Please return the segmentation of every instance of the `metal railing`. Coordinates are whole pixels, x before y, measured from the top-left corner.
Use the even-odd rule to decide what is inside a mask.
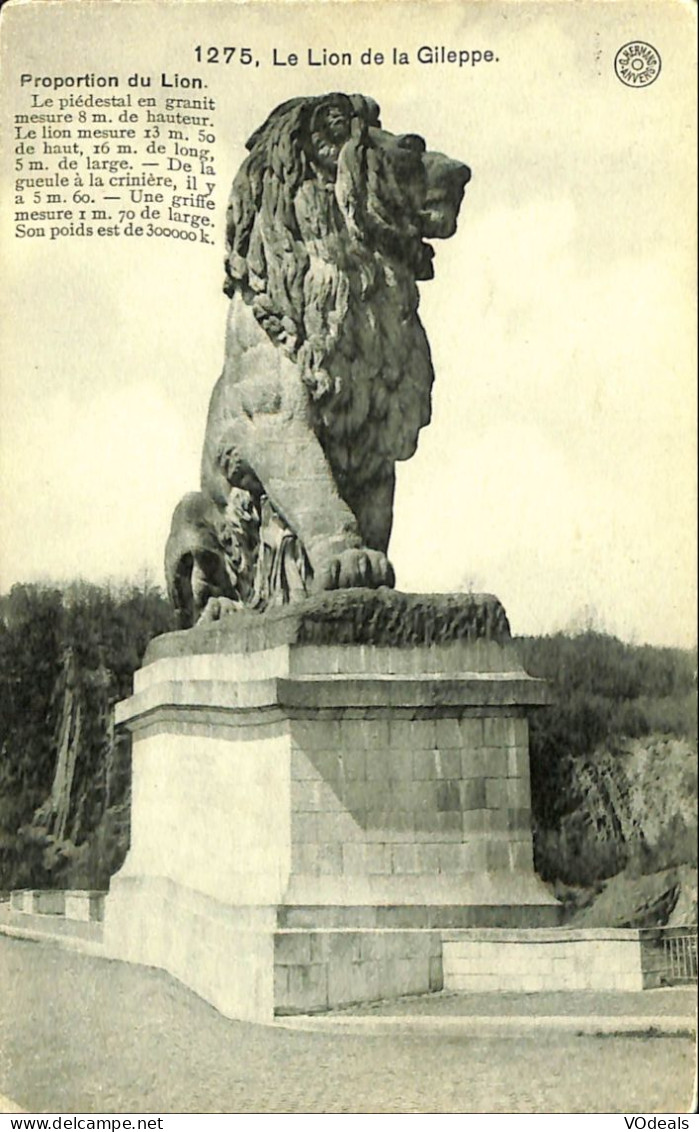
[[[684,927],[642,929],[640,933],[643,976],[645,986],[663,986],[687,984],[697,982],[697,928]]]

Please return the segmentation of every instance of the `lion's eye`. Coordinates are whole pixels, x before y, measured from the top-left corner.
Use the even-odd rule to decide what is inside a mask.
[[[347,133],[347,124],[345,116],[339,110],[332,110],[328,112],[324,125],[327,132],[335,139],[339,140],[344,138]]]

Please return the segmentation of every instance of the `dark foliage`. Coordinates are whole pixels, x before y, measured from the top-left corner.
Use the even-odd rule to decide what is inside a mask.
[[[518,643],[526,671],[551,681],[558,710],[548,714],[550,728],[560,727],[560,719],[565,718],[570,754],[590,751],[598,740],[615,734],[644,735],[657,728],[657,713],[664,708],[667,716],[665,730],[671,733],[685,735],[688,719],[683,710],[687,700],[695,694],[697,658],[696,650],[688,650],[628,645],[606,634],[591,631],[575,636],[561,634],[545,637],[520,639]]]
[[[624,644],[616,638],[592,630],[576,636],[558,635],[540,638],[522,638],[518,643],[528,673],[547,679],[554,699],[551,707],[534,713],[530,721],[530,765],[537,870],[548,879],[562,878],[583,884],[615,874],[644,851],[642,833],[638,846],[629,845],[620,829],[597,829],[588,811],[592,793],[613,827],[616,821],[613,801],[601,802],[614,775],[608,761],[624,748],[624,741],[654,734],[695,740],[697,734],[696,651]],[[667,846],[663,856],[677,864],[690,859],[682,849],[683,837],[667,832],[673,846]],[[576,818],[562,835],[562,823],[572,814]],[[580,842],[570,842],[571,830],[577,828]],[[660,859],[660,847],[656,845],[652,857]],[[616,784],[624,779],[621,771]]]
[[[47,784],[51,781],[55,759],[54,742],[53,693],[61,666],[63,600],[60,590],[34,586],[15,586],[9,595],[0,600],[0,854],[11,850],[17,828],[28,819],[45,796]]]
[[[553,697],[552,706],[533,715],[530,727],[530,751],[533,797],[538,808],[537,816],[544,826],[553,826],[560,815],[578,805],[575,789],[571,789],[571,757],[590,754],[602,744],[612,745],[623,737],[636,738],[658,731],[681,737],[697,737],[696,694],[697,651],[629,645],[605,634],[590,631],[576,636],[561,634],[538,638],[522,638],[518,642],[525,668],[530,674],[548,680]]]
[[[70,862],[88,856],[90,838],[109,842],[110,838],[101,826],[125,828],[109,811],[123,806],[129,788],[128,743],[114,740],[109,720],[114,703],[130,693],[133,672],[139,665],[149,639],[173,627],[172,610],[158,589],[152,586],[100,586],[79,582],[63,588],[38,584],[16,585],[0,601],[0,888],[53,883],[70,879]],[[56,770],[61,731],[72,724],[65,717],[68,703],[79,705],[78,757],[73,778],[67,834],[57,839],[51,832],[55,820],[50,797]],[[101,856],[106,859],[118,857],[113,836]]]

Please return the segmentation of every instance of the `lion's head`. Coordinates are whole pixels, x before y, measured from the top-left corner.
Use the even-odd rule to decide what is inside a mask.
[[[317,415],[318,429],[338,476],[380,460],[405,459],[414,452],[418,431],[428,420],[432,373],[428,346],[417,316],[418,296],[416,281],[433,277],[432,250],[427,240],[452,236],[470,170],[463,164],[427,150],[423,139],[415,134],[395,135],[381,129],[378,105],[367,97],[336,94],[313,98],[295,98],[277,107],[246,144],[250,152],[233,183],[228,207],[225,291],[240,292],[271,339],[299,364]],[[369,445],[350,443],[372,422]]]

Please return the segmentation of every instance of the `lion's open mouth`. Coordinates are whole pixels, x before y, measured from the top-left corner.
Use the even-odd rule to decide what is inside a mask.
[[[428,243],[422,240],[418,247],[415,266],[415,272],[417,280],[428,280],[434,277],[434,268],[432,262],[434,258],[435,252],[432,246]]]
[[[419,213],[420,226],[423,237],[434,238],[448,238],[454,234],[457,218],[465,190],[461,188],[458,192],[444,192],[428,194],[425,204]]]
[[[427,189],[422,207],[419,214],[422,236],[430,238],[448,238],[454,234],[459,210],[464,196],[465,188],[471,177],[471,172],[467,165],[449,159],[440,154],[428,153],[425,158],[427,177]]]
[[[454,210],[455,205],[460,204],[464,194],[463,188],[458,194],[444,190],[432,190],[427,193],[424,203],[419,215],[423,221],[436,223],[446,212]]]

